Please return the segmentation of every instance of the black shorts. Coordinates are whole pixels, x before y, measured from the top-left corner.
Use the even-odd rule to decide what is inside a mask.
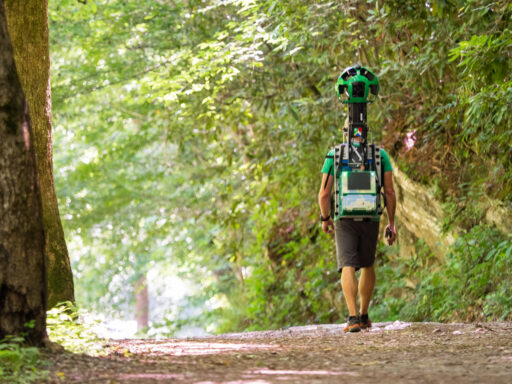
[[[375,255],[379,230],[379,222],[371,221],[356,221],[348,219],[335,220],[335,229],[336,251],[338,272],[341,272],[344,266],[350,266],[358,269],[373,266],[375,259]]]

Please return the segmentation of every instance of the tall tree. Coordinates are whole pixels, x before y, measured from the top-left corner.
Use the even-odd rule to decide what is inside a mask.
[[[9,334],[20,334],[26,332],[28,340],[35,344],[40,344],[44,341],[46,333],[46,287],[43,220],[42,214],[41,197],[38,185],[35,155],[31,125],[28,113],[28,107],[17,74],[5,15],[4,0],[0,0],[0,81],[0,218],[0,294],[0,339]]]
[[[34,145],[36,156],[38,177],[42,195],[43,217],[45,233],[47,275],[48,277],[48,307],[50,308],[63,301],[74,301],[74,287],[72,273],[58,206],[54,183],[52,152],[52,128],[48,20],[48,0],[5,0],[6,12],[9,31],[13,45],[15,62],[22,86],[28,102],[34,134]]]
[[[149,296],[147,280],[145,273],[136,281],[134,288],[135,298],[135,316],[137,324],[137,330],[141,331],[149,326]]]

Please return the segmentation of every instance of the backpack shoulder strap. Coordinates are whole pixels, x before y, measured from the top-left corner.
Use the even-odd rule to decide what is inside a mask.
[[[375,144],[374,148],[375,152],[374,158],[375,156],[375,166],[377,174],[378,183],[379,187],[383,187],[382,172],[381,152],[381,148]]]
[[[378,145],[373,145],[374,154],[375,162],[375,166],[377,177],[377,193],[378,211],[379,215],[382,214],[383,210],[383,204],[381,204],[381,196],[381,192],[383,185],[382,172],[381,149]],[[383,199],[382,200],[384,200],[384,206],[385,204],[385,199]]]
[[[340,193],[339,188],[338,175],[342,168],[342,163],[346,155],[348,160],[348,154],[347,147],[343,144],[338,144],[334,149],[334,177],[335,191],[334,202],[335,200],[334,209],[334,214],[335,218],[339,217],[339,209],[340,199],[339,197]]]
[[[344,143],[342,143],[341,145],[340,143],[340,148],[344,148],[339,150],[343,152],[342,153],[344,163],[348,165],[349,153],[349,146]]]

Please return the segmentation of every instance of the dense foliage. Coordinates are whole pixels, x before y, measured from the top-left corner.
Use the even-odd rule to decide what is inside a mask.
[[[64,302],[57,305],[47,312],[47,333],[51,342],[57,343],[67,351],[95,356],[103,355],[107,353],[106,347],[93,331],[93,323],[84,321],[84,315],[76,306],[69,302]],[[40,349],[27,345],[23,334],[15,337],[10,336],[0,340],[0,383],[11,384],[27,384],[37,382],[45,382],[48,375],[48,367],[50,363]],[[57,377],[62,380],[66,379],[64,373],[56,372]],[[28,324],[27,327],[33,327],[33,324]]]
[[[43,369],[46,363],[41,357],[40,351],[36,347],[32,347],[24,345],[25,341],[24,337],[10,337],[0,340],[0,383],[19,384],[25,384],[32,383],[45,378],[48,373]]]
[[[323,156],[339,139],[345,111],[334,95],[334,81],[345,67],[358,61],[375,70],[381,82],[381,98],[368,109],[374,139],[381,140],[411,178],[436,186],[438,196],[447,204],[447,228],[454,224],[468,231],[454,246],[445,266],[425,270],[425,260],[383,265],[376,312],[379,319],[398,317],[442,319],[466,316],[470,306],[492,318],[508,315],[512,304],[499,297],[510,287],[499,282],[510,259],[510,241],[483,225],[471,230],[482,218],[486,207],[465,210],[485,195],[503,200],[510,208],[512,187],[511,106],[512,99],[511,4],[507,1],[363,1],[317,2],[261,0],[121,1],[50,1],[56,181],[75,274],[78,301],[90,308],[130,315],[134,282],[150,271],[169,270],[203,287],[191,302],[204,308],[201,323],[214,325],[213,330],[254,329],[303,323],[336,321],[345,315],[334,262],[332,240],[319,232],[316,196]],[[476,257],[480,263],[502,260],[485,271],[487,284],[474,283],[466,257]],[[420,274],[421,286],[405,287],[412,274]],[[475,242],[470,256],[462,250],[462,242]],[[411,150],[403,144],[407,134],[416,140]],[[463,289],[465,301],[453,301]],[[179,323],[179,313],[166,321]],[[428,260],[428,249],[417,253]]]
[[[70,302],[63,302],[54,307],[47,312],[47,330],[49,339],[53,342],[57,343],[68,351],[76,353],[86,353],[89,355],[100,355],[105,353],[100,341],[93,329],[94,324],[90,320],[87,324],[84,318],[84,314],[80,312],[76,306]]]
[[[510,293],[512,285],[508,277],[512,262],[512,238],[485,226],[475,226],[469,232],[460,236],[446,257],[446,262],[439,265],[426,245],[420,241],[417,243],[418,253],[408,260],[393,260],[389,257],[384,256],[380,268],[381,283],[378,287],[375,299],[377,315],[389,319],[409,319],[415,321],[434,321],[445,320],[484,321],[488,319],[503,320],[512,318],[512,304]]]

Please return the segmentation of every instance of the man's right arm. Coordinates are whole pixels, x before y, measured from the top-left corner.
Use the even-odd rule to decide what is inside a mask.
[[[391,229],[391,236],[387,239],[389,245],[392,245],[396,238],[395,218],[396,202],[396,196],[393,184],[392,174],[391,170],[384,173],[384,192],[386,200],[386,208],[389,222],[387,228]]]

